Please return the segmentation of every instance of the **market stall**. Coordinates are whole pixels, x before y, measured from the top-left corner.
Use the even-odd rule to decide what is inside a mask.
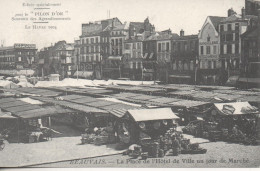
[[[118,123],[117,132],[120,141],[126,144],[138,143],[144,138],[153,138],[151,139],[157,138],[161,135],[165,133],[170,127],[175,127],[179,118],[179,117],[174,114],[170,108],[158,108],[154,109],[146,109],[130,110],[122,117],[120,122]]]

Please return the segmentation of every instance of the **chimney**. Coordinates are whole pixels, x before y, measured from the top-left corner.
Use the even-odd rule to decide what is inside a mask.
[[[232,8],[228,10],[228,17],[234,14],[236,14],[236,12],[232,9],[234,8]]]
[[[114,27],[114,17],[112,20],[112,30]]]
[[[170,28],[169,27],[168,31],[169,36],[172,32]]]
[[[242,19],[245,19],[245,9],[244,6],[241,10]]]
[[[130,40],[131,38],[131,25],[129,23],[129,27],[128,34]]]
[[[184,31],[185,30],[181,29],[180,34],[180,36],[184,36]]]

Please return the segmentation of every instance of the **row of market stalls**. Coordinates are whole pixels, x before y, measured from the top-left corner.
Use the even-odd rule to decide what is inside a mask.
[[[234,104],[241,105],[237,100],[244,101],[252,107],[245,107],[243,110],[251,111],[245,108],[253,108],[246,100],[259,101],[259,96],[255,92],[235,90],[231,88],[204,86],[196,87],[192,86],[168,85],[142,85],[138,86],[116,85],[117,86],[95,87],[78,88],[74,87],[59,87],[37,88],[22,88],[14,89],[15,92],[31,98],[30,103],[34,100],[42,103],[40,104],[33,104],[28,105],[28,101],[15,98],[4,98],[3,103],[0,107],[5,112],[11,112],[12,116],[24,119],[29,119],[33,118],[38,121],[46,116],[47,120],[72,125],[82,130],[87,128],[100,127],[104,127],[110,124],[114,127],[118,127],[117,122],[121,122],[125,115],[129,114],[129,110],[137,110],[142,115],[147,112],[151,112],[163,108],[169,108],[183,121],[189,122],[198,118],[210,118],[210,114],[204,115],[218,104],[225,104],[225,108],[232,109]],[[8,99],[15,100],[20,100],[14,102],[14,106],[8,103]],[[157,112],[158,116],[162,118],[162,114]],[[232,112],[226,116],[234,116]],[[143,111],[148,108],[151,111]],[[167,92],[167,95],[161,92]],[[52,124],[45,124],[47,126]]]
[[[73,113],[75,111],[59,106],[53,106],[47,105],[39,101],[28,98],[2,98],[0,101],[1,114],[2,113],[6,114],[0,117],[0,121],[2,126],[1,131],[5,130],[9,130],[11,135],[9,140],[12,142],[28,142],[32,133],[39,129],[43,127],[51,127],[51,118],[53,115],[69,113]]]

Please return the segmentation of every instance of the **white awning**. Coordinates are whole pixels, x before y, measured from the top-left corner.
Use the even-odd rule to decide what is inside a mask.
[[[149,59],[152,59],[153,58],[153,54],[155,53],[151,53],[149,57]]]
[[[82,77],[87,78],[92,76],[93,75],[93,71],[76,71],[73,76],[76,77],[78,74],[78,77]]]
[[[236,102],[232,103],[215,103],[214,105],[218,110],[219,111],[224,114],[228,115],[230,114],[234,115],[247,114],[258,113],[257,108],[252,106],[247,102]]]
[[[109,55],[108,60],[121,60],[122,56],[110,56]]]
[[[148,54],[149,53],[145,53],[144,57],[142,58],[147,58]]]
[[[174,119],[178,119],[179,117],[174,114],[171,109],[172,108],[157,108],[155,109],[144,109],[128,110],[128,113],[133,117],[136,122],[144,121],[155,120],[159,120]]]

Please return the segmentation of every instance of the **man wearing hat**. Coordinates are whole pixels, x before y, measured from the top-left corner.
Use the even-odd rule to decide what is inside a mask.
[[[178,140],[177,139],[175,134],[173,134],[172,137],[172,148],[173,154],[174,156],[178,156],[180,149],[180,144]]]

